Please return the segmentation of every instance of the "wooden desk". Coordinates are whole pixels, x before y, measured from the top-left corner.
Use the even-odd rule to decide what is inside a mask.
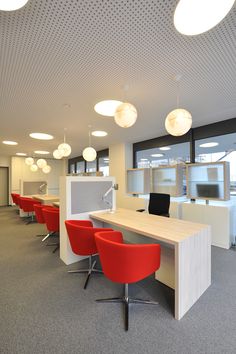
[[[41,202],[43,204],[53,204],[51,203],[55,202],[59,201],[59,197],[55,195],[44,195],[38,194],[36,195],[32,195],[31,197],[36,200]]]
[[[156,278],[163,283],[168,284],[170,274],[167,273],[173,272],[175,295],[175,319],[181,319],[185,314],[211,284],[211,239],[210,226],[171,218],[162,217],[145,213],[139,213],[131,210],[121,209],[117,209],[116,213],[101,212],[91,213],[90,217],[104,223],[119,227],[156,240],[162,243],[161,264],[160,269],[156,274]],[[167,250],[173,248],[172,253]],[[169,246],[165,251],[165,245]]]

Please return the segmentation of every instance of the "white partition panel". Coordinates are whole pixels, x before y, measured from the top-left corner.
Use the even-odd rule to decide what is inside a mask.
[[[89,212],[96,211],[115,210],[116,206],[116,192],[113,187],[115,183],[115,177],[94,177],[64,176],[60,178],[60,257],[67,265],[78,261],[84,258],[84,257],[77,256],[72,252],[66,230],[64,220],[78,220],[89,219]]]

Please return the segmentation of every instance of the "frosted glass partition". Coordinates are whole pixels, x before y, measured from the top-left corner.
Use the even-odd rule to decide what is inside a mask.
[[[103,181],[99,183],[94,181],[81,183],[80,181],[75,182],[71,181],[71,214],[75,214],[88,212],[92,210],[94,211],[107,209],[108,206],[113,204],[112,198],[113,194],[111,193],[108,194],[105,202],[103,199],[104,194],[112,187],[112,181]]]
[[[21,181],[21,189],[20,194],[28,196],[38,194],[47,194],[47,182],[45,181]]]
[[[229,163],[224,161],[225,162],[195,164],[187,165],[187,197],[193,199],[219,200],[230,200],[230,195],[229,190],[230,182]]]
[[[134,194],[146,194],[150,193],[150,169],[144,169],[146,168],[142,169],[128,169],[127,172],[127,193]]]
[[[175,165],[173,166],[169,166],[154,168],[152,170],[152,191],[156,193],[165,193],[169,194],[173,197],[178,197],[183,195],[183,169],[182,165]]]

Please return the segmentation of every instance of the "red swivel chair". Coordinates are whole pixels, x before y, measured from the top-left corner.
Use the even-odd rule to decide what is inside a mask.
[[[18,205],[18,198],[20,195],[21,194],[15,193],[11,193],[12,200],[14,204]]]
[[[40,202],[33,199],[34,198],[24,197],[20,197],[19,199],[20,203],[19,203],[21,210],[22,208],[24,212],[28,213],[28,219],[29,219],[27,223],[25,224],[28,224],[34,222],[35,222],[34,215],[34,204],[41,204]],[[30,214],[31,212],[31,216]]]
[[[46,207],[44,208],[42,208],[43,216],[49,233],[42,241],[46,240],[48,237],[57,234],[59,234],[59,208],[51,207],[50,208]],[[56,243],[48,244],[49,246],[56,245],[56,247],[53,251],[54,254],[59,248],[59,242]]]
[[[72,270],[67,272],[72,273],[87,273],[87,277],[84,285],[84,289],[86,289],[91,273],[101,273],[103,272],[95,267],[97,261],[95,259],[92,263],[92,257],[98,253],[94,237],[95,232],[104,231],[104,232],[111,231],[113,229],[105,228],[95,228],[90,220],[66,220],[65,223],[70,243],[72,250],[76,255],[85,256],[89,256],[89,264],[88,269]]]
[[[98,302],[122,302],[125,306],[125,330],[128,330],[129,322],[129,304],[132,303],[157,305],[159,303],[146,300],[129,298],[128,285],[141,280],[147,277],[156,271],[160,266],[160,244],[124,244],[122,233],[118,231],[113,231],[111,232],[99,232],[95,234],[95,238],[100,258],[103,271],[106,277],[112,281],[124,284],[124,296],[120,298],[99,299]]]
[[[19,207],[19,200],[20,194],[16,193],[11,193],[12,200],[15,205]],[[18,214],[19,213],[19,209],[17,209]]]
[[[49,205],[37,204],[32,205],[34,206],[35,215],[36,219],[39,224],[44,224],[46,223],[44,218],[42,209],[45,208],[53,208],[53,207]],[[48,235],[45,234],[39,235],[36,236],[46,236],[45,238],[45,239],[49,237],[50,235],[50,233],[46,234]]]

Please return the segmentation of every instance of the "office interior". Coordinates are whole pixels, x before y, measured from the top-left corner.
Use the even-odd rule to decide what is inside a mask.
[[[234,353],[235,295],[236,235],[236,104],[235,34],[236,5],[233,1],[230,10],[218,25],[198,35],[184,35],[175,28],[173,19],[178,0],[162,1],[104,0],[29,0],[24,6],[14,11],[0,11],[1,61],[0,149],[0,261],[3,277],[0,304],[1,317],[0,348],[3,353],[186,353]],[[65,220],[89,220],[98,228],[110,228],[121,231],[127,245],[160,244],[162,264],[151,275],[129,285],[129,295],[159,303],[156,305],[130,304],[128,331],[124,309],[120,304],[99,303],[95,300],[123,295],[123,283],[112,281],[104,274],[92,274],[84,290],[85,275],[67,273],[71,270],[88,268],[88,258],[74,253],[72,249]],[[12,193],[36,199],[59,210],[60,222],[59,238],[54,235],[42,242],[47,233],[46,225],[35,221],[26,225],[25,217],[29,215],[13,202]],[[164,168],[180,172],[178,188],[168,190],[170,197],[169,217],[148,215],[149,193],[167,191],[156,186],[155,176],[165,176]],[[137,120],[128,128],[121,127],[112,116],[98,114],[93,107],[102,100],[114,100],[131,103],[137,111]],[[184,134],[177,136],[169,134],[165,124],[167,115],[176,108],[186,109],[192,115],[192,125]],[[56,159],[54,153],[63,142],[69,144],[71,153]],[[207,180],[194,181],[194,167],[206,168]],[[137,184],[141,191],[129,188],[128,177],[136,172],[140,173]],[[85,147],[93,147],[97,156],[90,162],[83,157]],[[51,134],[51,140],[34,139],[28,135],[36,132]],[[25,162],[27,158],[34,158],[35,171]],[[45,159],[48,170],[36,164],[39,159]],[[96,267],[102,269],[101,259],[96,255]],[[53,253],[50,241],[61,247]],[[105,136],[93,135],[93,131],[106,132]],[[11,146],[2,141],[17,142]],[[168,175],[164,182],[171,182]]]

